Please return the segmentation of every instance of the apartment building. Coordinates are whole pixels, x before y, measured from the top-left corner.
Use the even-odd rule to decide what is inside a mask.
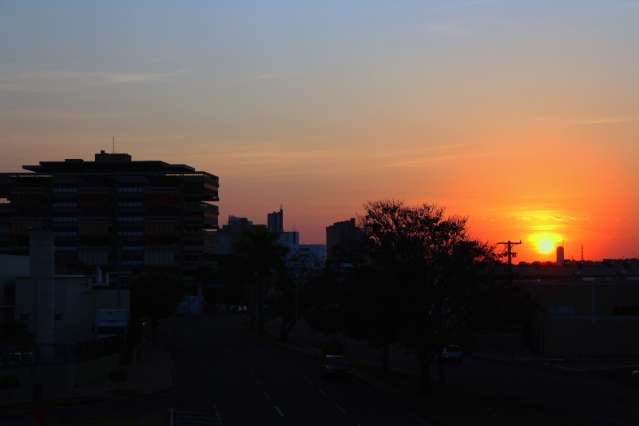
[[[171,164],[161,161],[133,161],[129,154],[99,152],[92,161],[69,159],[62,161],[43,161],[36,165],[23,165],[24,173],[0,173],[0,253],[22,255],[28,254],[30,229],[44,228],[55,232],[55,259],[56,273],[66,274],[85,273],[99,268],[110,273],[113,285],[125,285],[128,276],[144,268],[169,267],[177,270],[187,282],[196,283],[207,263],[206,252],[218,224],[218,177],[184,164]]]

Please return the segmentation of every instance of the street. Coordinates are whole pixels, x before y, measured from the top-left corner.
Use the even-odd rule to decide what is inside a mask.
[[[414,413],[401,399],[378,391],[357,380],[324,380],[320,373],[320,363],[316,357],[281,348],[268,340],[260,340],[241,326],[242,317],[179,319],[176,325],[176,380],[174,418],[176,425],[206,424],[215,425],[246,425],[251,424],[274,425],[386,425],[390,424],[423,425],[428,423]]]
[[[324,380],[320,373],[320,362],[317,357],[280,347],[270,337],[259,338],[242,324],[246,317],[222,315],[215,317],[189,317],[167,321],[170,334],[175,350],[175,386],[173,390],[154,395],[74,406],[60,406],[48,409],[45,425],[94,425],[169,426],[172,418],[174,426],[241,425],[371,425],[425,425],[429,423],[397,395],[385,393],[357,380]],[[0,415],[0,425],[33,425],[31,415]]]

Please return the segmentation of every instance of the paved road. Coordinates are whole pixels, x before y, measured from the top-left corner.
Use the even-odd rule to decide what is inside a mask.
[[[127,400],[109,401],[71,407],[59,407],[49,410],[45,425],[86,426],[126,425],[141,426],[169,426],[171,413],[174,426],[292,425],[353,426],[386,425],[427,425],[408,404],[397,396],[379,391],[355,379],[348,381],[327,381],[322,378],[318,358],[280,347],[270,338],[259,339],[242,326],[243,317],[237,316],[210,317],[177,319],[170,327],[175,349],[175,386],[173,390],[162,394]],[[31,416],[4,416],[0,413],[0,425],[32,425]]]
[[[393,395],[385,394],[357,380],[343,381],[326,381],[321,377],[318,358],[278,347],[268,340],[261,341],[241,328],[239,317],[220,317],[213,319],[183,319],[178,321],[174,334],[176,346],[176,383],[174,413],[176,425],[303,425],[421,425],[427,424],[403,401]]]

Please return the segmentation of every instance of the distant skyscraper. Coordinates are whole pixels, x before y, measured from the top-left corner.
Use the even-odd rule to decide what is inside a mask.
[[[270,232],[278,234],[284,232],[284,216],[283,209],[281,208],[277,211],[267,214],[267,225]]]
[[[332,261],[351,261],[356,260],[362,257],[364,238],[362,230],[356,226],[356,222],[353,217],[349,220],[338,222],[326,227],[326,246],[327,260]]]
[[[564,247],[562,246],[558,246],[556,250],[556,264],[559,266],[563,266],[564,264]]]

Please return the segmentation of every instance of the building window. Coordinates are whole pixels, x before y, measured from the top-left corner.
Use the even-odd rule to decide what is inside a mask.
[[[613,315],[618,316],[639,316],[639,305],[630,305],[628,306],[615,306],[613,310]]]
[[[139,208],[143,207],[143,202],[139,201],[122,201],[117,204],[121,208]]]
[[[54,317],[54,318],[56,321],[60,321],[63,320],[63,315],[60,313],[56,313]]]
[[[76,217],[53,217],[52,220],[52,222],[57,223],[76,223],[78,222],[78,218]]]
[[[30,315],[26,313],[22,313],[20,316],[20,320],[24,322],[25,322],[29,321]]]
[[[55,234],[56,237],[76,237],[78,236],[78,232],[76,231],[56,231]]]
[[[74,193],[78,192],[78,190],[77,186],[54,186],[53,188],[53,192],[58,193]]]
[[[52,203],[52,205],[53,208],[76,208],[78,205],[78,203],[76,202],[56,202]]]
[[[143,222],[144,220],[145,219],[141,216],[121,216],[116,219],[120,222],[125,222],[129,223],[134,222]]]
[[[140,237],[144,236],[144,233],[140,231],[119,231],[118,234],[119,236],[124,237]]]
[[[131,186],[127,187],[118,187],[117,191],[120,193],[140,193],[144,192],[144,187],[140,186]]]

